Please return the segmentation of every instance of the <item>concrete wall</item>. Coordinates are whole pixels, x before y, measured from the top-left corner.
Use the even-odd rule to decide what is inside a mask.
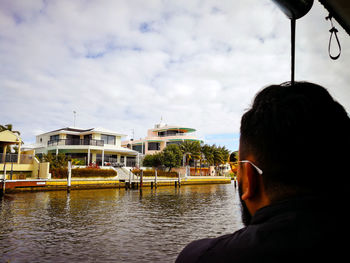
[[[42,179],[52,179],[50,178],[49,177],[49,163],[47,162],[43,163],[40,163],[39,166],[39,178]]]

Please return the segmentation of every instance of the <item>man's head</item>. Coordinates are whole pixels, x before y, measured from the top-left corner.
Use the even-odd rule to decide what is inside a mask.
[[[327,192],[333,196],[338,189],[332,189],[331,194],[328,187],[338,187],[339,191],[344,191],[349,175],[346,153],[350,150],[350,120],[344,108],[330,96],[327,90],[318,85],[306,82],[298,82],[293,85],[289,83],[268,86],[257,94],[251,108],[242,117],[239,157],[240,161],[247,160],[253,163],[245,162],[239,164],[239,182],[243,197],[248,184],[253,182],[253,187],[251,191],[253,195],[245,196],[245,203],[251,206],[251,196],[263,202],[260,205],[277,201],[294,195],[305,194],[322,194]],[[264,173],[260,174],[254,166],[258,167]]]

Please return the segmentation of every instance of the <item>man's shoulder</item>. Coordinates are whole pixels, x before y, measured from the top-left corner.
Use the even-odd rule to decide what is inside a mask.
[[[239,248],[242,243],[242,238],[245,238],[244,231],[245,233],[246,228],[242,228],[234,233],[225,235],[215,238],[209,238],[197,240],[192,242],[185,247],[179,255],[176,261],[177,263],[192,262],[206,262],[204,261],[212,262],[212,256],[216,256],[217,253],[222,255],[229,254],[232,256],[235,252],[235,248]],[[217,258],[217,263],[221,260]]]

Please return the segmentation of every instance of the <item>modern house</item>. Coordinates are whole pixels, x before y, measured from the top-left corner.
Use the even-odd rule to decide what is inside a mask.
[[[57,154],[62,153],[78,161],[80,165],[96,164],[100,166],[109,165],[135,166],[137,159],[138,152],[121,147],[121,138],[127,135],[122,134],[102,128],[94,128],[86,129],[67,127],[37,135],[35,144],[25,147],[34,149],[36,155],[46,154],[48,153]]]
[[[181,126],[162,124],[156,124],[154,128],[148,130],[147,137],[137,140],[132,139],[127,141],[122,141],[122,146],[133,150],[138,152],[142,154],[152,154],[163,150],[167,145],[172,144],[180,144],[186,141],[197,141],[202,142],[202,140],[197,138],[194,132],[197,131],[193,128],[190,128]]]

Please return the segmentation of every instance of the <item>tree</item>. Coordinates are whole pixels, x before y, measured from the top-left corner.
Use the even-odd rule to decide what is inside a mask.
[[[7,130],[14,132],[12,133],[18,133],[16,134],[20,135],[20,132],[18,131],[13,131],[12,128],[13,130],[13,125],[11,124],[8,124],[4,125],[0,125],[0,132]]]
[[[169,173],[173,167],[177,167],[181,166],[182,155],[182,151],[181,151],[179,146],[175,144],[172,144],[167,146],[163,149],[162,154],[162,163],[164,166],[169,168]]]
[[[163,163],[162,153],[156,153],[154,154],[146,155],[143,160],[143,166],[150,167],[158,167],[162,165]]]
[[[218,148],[220,149],[222,156],[223,160],[222,164],[226,164],[225,163],[229,162],[230,155],[230,151],[224,146]]]
[[[212,147],[213,155],[213,159],[215,167],[216,165],[216,170],[218,173],[219,167],[222,163],[223,164],[227,163],[229,160],[230,152],[225,146],[219,147],[217,147],[214,143],[214,145],[210,147]]]
[[[198,141],[186,141],[181,144],[180,143],[180,147],[182,154],[186,156],[186,165],[189,165],[189,161],[192,159],[199,159],[200,157],[200,142]]]
[[[206,162],[209,166],[212,165],[214,165],[214,148],[213,150],[212,146],[206,144],[201,147],[201,152],[204,156],[204,158]]]
[[[53,168],[63,168],[67,167],[68,163],[68,158],[63,153],[59,153],[57,156],[52,154],[53,153],[49,153],[47,154],[43,154],[41,158],[39,158],[40,161],[45,162],[49,162],[50,164],[50,169]]]

